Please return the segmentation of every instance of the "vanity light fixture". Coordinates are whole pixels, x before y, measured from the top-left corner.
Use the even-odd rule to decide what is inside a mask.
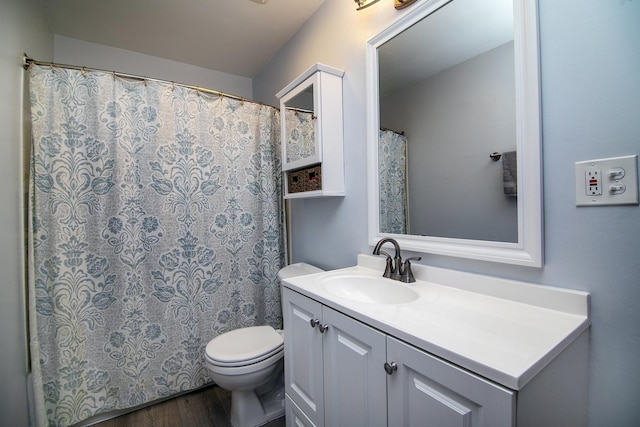
[[[416,1],[417,0],[394,0],[394,5],[395,9],[402,9],[409,6],[410,5]]]
[[[361,10],[370,6],[378,2],[380,0],[354,0],[357,5],[357,10]],[[414,3],[417,0],[394,0],[394,5],[395,9],[402,9]],[[252,0],[255,1],[260,1],[258,0]]]
[[[370,6],[378,2],[380,0],[354,0],[357,5],[357,9],[355,10],[361,10]],[[399,0],[395,0],[397,1]]]

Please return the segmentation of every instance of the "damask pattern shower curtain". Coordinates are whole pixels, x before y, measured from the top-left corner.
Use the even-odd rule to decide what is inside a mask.
[[[30,76],[33,140],[30,183],[29,284],[30,335],[38,425],[70,425],[99,413],[135,406],[182,391],[193,389],[210,382],[202,355],[208,341],[221,332],[256,324],[282,325],[277,272],[284,262],[283,252],[280,170],[279,114],[276,109],[160,82],[132,80],[101,72],[32,66]]]
[[[385,233],[406,234],[408,226],[407,170],[407,140],[405,136],[390,130],[379,130],[379,166],[380,210],[379,223],[380,231]]]

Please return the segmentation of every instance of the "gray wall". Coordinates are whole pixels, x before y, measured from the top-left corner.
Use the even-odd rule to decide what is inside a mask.
[[[203,87],[250,99],[252,98],[252,80],[250,79],[161,58],[71,38],[56,35],[54,39],[54,59],[56,63],[82,66],[115,71]]]
[[[410,234],[469,239],[514,242],[518,241],[517,198],[504,196],[502,162],[490,160],[489,153],[515,150],[515,79],[513,41],[490,50],[421,81],[394,90],[380,101],[380,127],[406,132],[408,149],[408,189]]]
[[[27,391],[27,370],[25,312],[25,288],[23,274],[24,257],[22,212],[23,182],[26,172],[23,163],[23,141],[29,139],[28,132],[23,132],[22,119],[22,109],[28,110],[29,104],[23,93],[23,77],[25,73],[21,65],[23,53],[50,61],[53,55],[53,38],[43,14],[39,0],[0,0],[0,169],[2,176],[0,183],[0,199],[2,203],[0,214],[0,336],[2,342],[0,349],[0,426],[28,426]]]
[[[544,181],[545,263],[543,268],[536,269],[430,255],[423,255],[423,263],[591,292],[593,325],[591,330],[589,423],[591,427],[612,426],[636,426],[640,417],[640,370],[637,366],[640,354],[640,210],[638,206],[577,208],[575,204],[574,161],[640,153],[640,48],[640,2],[613,0],[586,1],[578,0],[539,0],[541,65]],[[293,261],[307,261],[325,268],[336,268],[355,264],[357,254],[372,251],[367,243],[365,77],[365,42],[407,11],[395,11],[389,2],[381,2],[357,13],[352,1],[328,0],[254,80],[254,98],[275,104],[275,94],[314,62],[322,62],[345,70],[344,82],[346,197],[321,200],[295,200],[292,204],[292,235]]]

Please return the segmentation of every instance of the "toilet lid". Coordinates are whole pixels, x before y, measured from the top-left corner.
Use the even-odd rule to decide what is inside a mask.
[[[206,355],[209,360],[223,364],[235,364],[239,362],[252,363],[277,352],[283,347],[284,341],[282,335],[270,326],[256,326],[252,327],[242,328],[221,334],[210,341],[206,348]]]

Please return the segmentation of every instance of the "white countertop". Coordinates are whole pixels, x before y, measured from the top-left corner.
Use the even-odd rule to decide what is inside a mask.
[[[475,373],[515,390],[519,390],[590,325],[588,293],[420,265],[412,265],[417,282],[410,284],[396,283],[401,286],[409,286],[419,294],[419,298],[413,302],[398,304],[382,304],[357,302],[328,293],[320,281],[324,278],[349,272],[378,279],[384,270],[384,258],[367,255],[358,255],[358,266],[286,279],[282,286],[292,289],[395,337]]]

